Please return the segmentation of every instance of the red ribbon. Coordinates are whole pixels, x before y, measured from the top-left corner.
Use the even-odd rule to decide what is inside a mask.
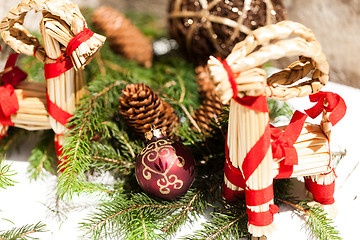
[[[3,84],[6,85],[6,84],[10,84],[15,87],[18,84],[22,81],[27,77],[27,74],[19,68],[20,67],[15,66],[16,61],[19,54],[17,53],[12,53],[14,54],[10,54],[5,65],[5,67],[4,71],[1,75],[1,79]]]
[[[334,204],[335,200],[333,196],[335,191],[335,182],[334,180],[331,184],[325,185],[318,184],[314,182],[311,178],[305,178],[305,185],[307,190],[311,192],[314,198],[314,200],[318,202],[323,205],[329,205]]]
[[[269,202],[269,201],[273,200],[274,196],[273,187],[273,183],[266,188],[255,190],[247,188],[245,191],[246,202],[247,206],[257,206],[262,205]]]
[[[245,180],[243,176],[241,171],[237,168],[234,167],[231,162],[229,156],[229,152],[227,143],[227,139],[225,143],[225,148],[226,160],[224,168],[224,173],[228,181],[232,183],[234,185],[243,189],[247,188],[246,187]],[[228,198],[224,197],[229,201]]]
[[[344,117],[347,108],[344,100],[338,94],[330,92],[323,92],[321,91],[315,94],[309,95],[309,98],[311,102],[318,102],[311,108],[304,111],[312,118],[315,118],[321,114],[324,109],[327,112],[332,112],[329,116],[329,120],[333,126],[340,120]]]
[[[293,171],[293,165],[298,165],[298,157],[296,149],[293,145],[298,138],[303,128],[307,115],[296,110],[289,124],[284,131],[282,131],[275,127],[271,126],[271,139],[273,140],[271,144],[272,148],[273,157],[276,159],[280,159],[284,158],[280,163],[279,174],[274,178],[289,178]]]
[[[11,122],[10,116],[15,113],[19,110],[19,106],[17,97],[11,84],[6,84],[8,85],[2,86],[0,88],[0,123],[5,126],[11,126],[15,125]]]
[[[223,189],[222,196],[227,200],[225,201],[233,202],[244,198],[244,191],[239,191],[233,190],[227,187],[227,186],[224,182],[223,185]]]
[[[242,98],[238,97],[237,85],[235,80],[235,76],[227,62],[226,59],[222,61],[220,58],[217,58],[222,64],[227,73],[230,84],[233,91],[233,95],[232,97],[235,101],[244,106],[252,110],[263,112],[268,112],[268,110],[267,101],[265,96],[246,96]]]
[[[270,204],[269,209],[268,211],[262,212],[258,212],[252,211],[248,208],[247,207],[248,220],[249,224],[256,226],[266,226],[270,225],[273,221],[273,215],[279,211],[278,205]]]
[[[5,65],[5,69],[1,74],[1,80],[3,84],[0,88],[0,123],[4,126],[12,126],[14,125],[11,120],[10,116],[15,113],[19,110],[19,105],[17,97],[15,92],[14,87],[26,78],[27,74],[19,68],[15,66],[16,61],[19,54],[18,53],[10,54]]]
[[[60,134],[56,134],[55,137],[54,141],[55,149],[57,157],[57,160],[59,171],[62,172],[64,171],[64,167],[62,167],[67,161],[67,156],[63,156],[62,160],[61,158],[60,158],[63,152],[63,144],[62,146],[59,142],[59,137],[64,135]]]
[[[53,102],[50,99],[48,93],[47,96],[47,109],[50,116],[51,116],[58,122],[64,126],[65,126],[69,118],[71,118],[73,115],[63,110]]]
[[[270,126],[268,123],[263,134],[258,141],[250,150],[245,157],[242,165],[243,175],[244,173],[245,182],[246,182],[256,169],[265,157],[270,146]]]
[[[61,56],[56,62],[52,63],[48,63],[44,65],[44,69],[45,79],[48,79],[57,77],[69,70],[73,67],[73,65],[71,60],[69,57],[65,57]]]
[[[92,37],[94,33],[90,30],[84,27],[83,31],[80,32],[73,37],[68,44],[66,49],[66,53],[69,57],[83,42],[85,42]]]

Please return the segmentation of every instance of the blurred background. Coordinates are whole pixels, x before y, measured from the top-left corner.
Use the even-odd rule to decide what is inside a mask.
[[[306,0],[282,0],[288,13],[288,20],[297,21],[310,28],[314,32],[324,51],[328,59],[330,66],[330,81],[339,83],[358,88],[360,88],[360,27],[360,0],[324,0],[320,1]],[[130,1],[126,0],[72,0],[81,7],[85,7],[96,8],[101,5],[108,5],[116,8],[123,12],[130,11],[141,12],[149,14],[153,14],[159,17],[159,27],[166,27],[167,4],[168,0],[134,0]],[[4,17],[10,8],[14,6],[17,0],[0,0],[0,19]],[[28,14],[27,18],[35,17],[34,21],[27,19],[25,22],[26,27],[32,31],[38,30],[38,23],[41,16]],[[2,47],[5,44],[1,43]]]

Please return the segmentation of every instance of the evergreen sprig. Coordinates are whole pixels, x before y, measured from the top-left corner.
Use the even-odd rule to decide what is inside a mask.
[[[308,231],[308,233],[311,237],[316,238],[320,240],[340,240],[342,239],[339,232],[333,225],[334,224],[333,220],[329,218],[325,211],[323,210],[319,204],[315,204],[309,207],[308,201],[299,201],[295,203],[291,201],[283,200],[279,200],[288,205],[293,207],[299,214],[305,216],[306,218],[305,226]]]
[[[52,174],[56,174],[56,156],[54,146],[54,135],[53,131],[49,130],[48,131],[44,131],[42,135],[40,140],[32,150],[30,156],[28,160],[30,164],[28,168],[28,172],[30,173],[30,178],[35,180],[42,177],[45,172],[48,172]]]
[[[113,113],[114,104],[117,105],[117,99],[123,86],[122,82],[117,81],[115,82],[110,82],[104,89],[104,83],[100,86],[94,83],[90,89],[96,93],[84,97],[82,100],[81,108],[78,109],[68,124],[70,130],[69,131],[66,136],[66,141],[63,148],[62,158],[66,157],[66,161],[63,161],[59,168],[62,172],[59,177],[58,182],[58,194],[61,199],[66,196],[70,198],[74,195],[85,191],[90,192],[97,189],[96,185],[86,182],[85,172],[90,170],[90,165],[93,160],[89,155],[91,151],[91,140],[99,133],[105,134],[110,132],[107,128],[106,122],[112,117],[109,116]],[[104,137],[110,137],[105,135]]]
[[[115,195],[108,201],[102,203],[98,209],[98,213],[93,213],[87,221],[81,224],[82,228],[86,229],[93,239],[126,239],[130,240],[135,239],[164,239],[175,232],[174,229],[186,223],[190,216],[196,217],[200,213],[202,213],[207,206],[203,195],[198,191],[189,190],[182,198],[174,201],[168,201],[158,200],[143,193],[134,193],[129,197],[125,194],[119,194]]]
[[[224,202],[222,208],[214,208],[218,210],[210,213],[211,219],[202,224],[202,229],[196,231],[191,235],[184,236],[182,239],[191,240],[195,240],[230,239],[238,239],[248,235],[247,228],[246,229],[247,223],[246,206],[244,200],[233,204],[228,204]]]
[[[6,164],[5,165],[3,157],[2,159],[1,157],[0,162],[0,188],[2,188],[4,189],[10,186],[13,186],[15,182],[15,181],[10,178],[16,174],[16,172],[10,168],[11,166],[10,164]]]
[[[329,218],[322,208],[318,205],[316,205],[312,207],[307,211],[305,213],[308,217],[306,223],[307,228],[309,229],[310,234],[317,238],[321,240],[338,240],[342,239],[339,234],[339,233],[333,225],[333,220]]]
[[[36,233],[40,232],[44,232],[48,231],[45,228],[46,225],[40,222],[37,222],[39,223],[29,225],[25,225],[19,228],[14,227],[10,230],[6,231],[1,231],[0,234],[0,240],[20,240],[35,239],[39,239],[30,235]]]

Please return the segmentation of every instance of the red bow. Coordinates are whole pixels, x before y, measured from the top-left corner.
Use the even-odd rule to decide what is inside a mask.
[[[6,84],[8,85],[2,86],[0,88],[0,123],[5,126],[11,126],[15,125],[11,122],[10,116],[18,111],[19,107],[18,100],[13,87],[11,84]]]
[[[19,53],[10,54],[5,65],[5,69],[1,74],[1,80],[4,86],[0,86],[0,123],[5,126],[11,126],[15,125],[11,122],[10,116],[18,111],[19,107],[18,100],[13,87],[22,81],[27,77],[27,74],[19,68],[15,66],[16,61]]]
[[[342,119],[346,112],[346,108],[347,108],[344,100],[338,94],[330,92],[323,92],[321,91],[315,94],[309,95],[309,98],[311,102],[318,102],[311,108],[304,111],[312,118],[315,118],[321,114],[324,109],[327,112],[332,112],[329,116],[329,120],[333,126],[340,120]]]
[[[298,138],[301,132],[306,119],[307,115],[296,110],[289,124],[284,131],[272,126],[271,128],[272,148],[273,158],[280,159],[284,158],[283,163],[286,165],[298,165],[298,157],[296,149],[293,145]]]
[[[27,74],[19,68],[20,67],[15,66],[16,61],[19,54],[17,53],[12,53],[14,54],[10,54],[5,65],[5,68],[1,75],[1,80],[4,86],[5,85],[10,84],[14,87],[22,81],[27,77]]]

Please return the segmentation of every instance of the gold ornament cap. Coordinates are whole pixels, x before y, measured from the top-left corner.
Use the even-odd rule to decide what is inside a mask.
[[[151,130],[145,133],[145,137],[148,141],[152,140],[166,137],[166,134],[164,130],[160,128],[156,129],[154,128],[156,127],[152,127]]]

